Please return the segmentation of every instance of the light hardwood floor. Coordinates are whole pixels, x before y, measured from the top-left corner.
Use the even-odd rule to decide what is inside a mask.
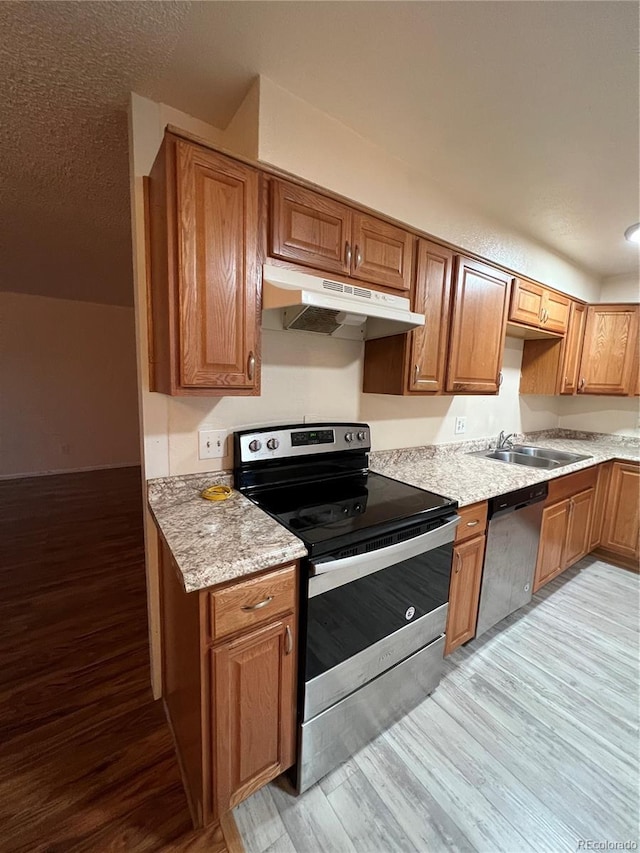
[[[445,677],[433,695],[353,758],[297,799],[273,783],[236,808],[235,817],[248,853],[385,853],[389,851],[456,851],[560,853],[579,850],[581,841],[639,842],[639,635],[639,576],[588,557],[539,592],[531,604],[447,659]]]

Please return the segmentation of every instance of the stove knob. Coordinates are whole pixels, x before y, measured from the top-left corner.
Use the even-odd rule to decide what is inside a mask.
[[[270,438],[267,442],[267,448],[271,450],[275,450],[279,447],[279,443],[278,439],[274,438]]]
[[[366,438],[366,433],[363,431],[359,431],[357,435],[358,440],[360,441],[364,441]]]
[[[255,439],[249,443],[249,450],[252,452],[256,452],[260,450],[262,446],[261,442],[259,440]]]
[[[345,435],[345,440],[347,443],[351,443],[354,439],[354,434],[351,432],[347,432]]]

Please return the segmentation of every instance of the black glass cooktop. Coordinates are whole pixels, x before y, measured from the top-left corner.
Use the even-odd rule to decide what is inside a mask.
[[[369,472],[326,480],[266,489],[252,495],[252,500],[305,542],[311,555],[324,551],[338,543],[353,542],[425,519],[437,518],[454,510],[457,504],[449,499],[378,474]]]

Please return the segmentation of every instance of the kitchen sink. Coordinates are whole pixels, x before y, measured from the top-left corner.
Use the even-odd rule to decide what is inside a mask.
[[[544,469],[553,469],[592,458],[588,455],[577,454],[559,450],[523,445],[514,445],[513,447],[495,450],[475,452],[469,455],[480,456],[522,466]]]

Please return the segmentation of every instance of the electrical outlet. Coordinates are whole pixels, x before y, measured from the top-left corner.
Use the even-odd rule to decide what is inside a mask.
[[[199,441],[199,459],[207,459],[222,458],[225,454],[225,446],[227,434],[225,430],[202,429],[198,431]]]
[[[455,427],[454,431],[456,435],[464,434],[466,430],[466,417],[456,417],[455,422]]]

